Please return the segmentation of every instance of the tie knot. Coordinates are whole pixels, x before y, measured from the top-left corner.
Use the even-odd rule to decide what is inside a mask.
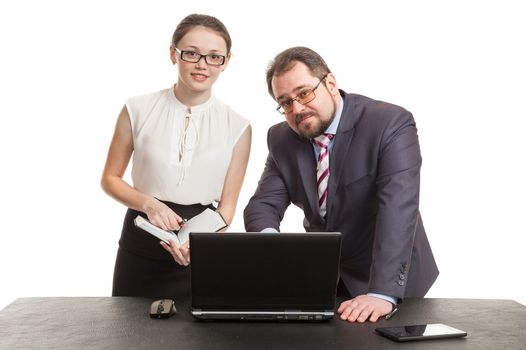
[[[314,138],[314,142],[320,147],[325,148],[327,148],[330,142],[334,136],[333,134],[325,133]]]

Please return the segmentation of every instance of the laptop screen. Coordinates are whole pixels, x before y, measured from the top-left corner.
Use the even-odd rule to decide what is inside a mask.
[[[191,233],[190,237],[192,298],[192,307],[202,309],[231,310],[276,309],[321,310],[334,309],[340,255],[341,233],[232,233]]]

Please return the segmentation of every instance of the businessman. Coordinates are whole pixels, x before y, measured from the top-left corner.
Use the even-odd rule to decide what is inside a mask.
[[[388,315],[404,297],[423,297],[437,278],[439,273],[419,214],[419,182],[421,158],[415,121],[410,113],[401,107],[355,94],[349,94],[338,88],[336,79],[321,56],[306,47],[293,47],[277,55],[268,68],[266,76],[269,94],[278,102],[277,110],[284,115],[286,121],[273,126],[268,130],[267,140],[269,151],[264,170],[256,190],[244,211],[245,227],[247,231],[279,231],[280,223],[290,202],[304,211],[303,225],[307,231],[340,231],[343,235],[340,266],[339,296],[346,297],[338,309],[341,319],[351,322],[374,322],[380,317]]]

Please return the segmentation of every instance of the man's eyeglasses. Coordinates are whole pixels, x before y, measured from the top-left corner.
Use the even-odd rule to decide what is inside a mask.
[[[279,103],[278,107],[275,109],[282,114],[289,113],[293,110],[293,106],[294,100],[303,105],[304,105],[314,100],[316,96],[314,91],[318,88],[322,81],[326,78],[328,74],[321,78],[317,85],[314,88],[310,89],[309,88],[301,90],[296,96],[296,97],[285,100]]]
[[[200,61],[204,57],[206,63],[210,65],[219,66],[223,65],[226,60],[226,56],[221,55],[212,53],[210,54],[202,55],[195,51],[189,50],[181,50],[177,48],[174,48],[179,55],[182,61],[184,61],[192,63],[196,63]]]

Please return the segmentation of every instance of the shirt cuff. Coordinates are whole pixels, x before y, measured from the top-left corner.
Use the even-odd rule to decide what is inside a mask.
[[[278,231],[276,229],[272,228],[268,227],[270,228],[266,228],[260,231],[260,232],[265,233],[278,233]]]
[[[397,298],[396,298],[389,296],[384,295],[375,293],[367,293],[368,296],[372,296],[375,297],[388,301],[394,305],[396,306],[397,304]]]

